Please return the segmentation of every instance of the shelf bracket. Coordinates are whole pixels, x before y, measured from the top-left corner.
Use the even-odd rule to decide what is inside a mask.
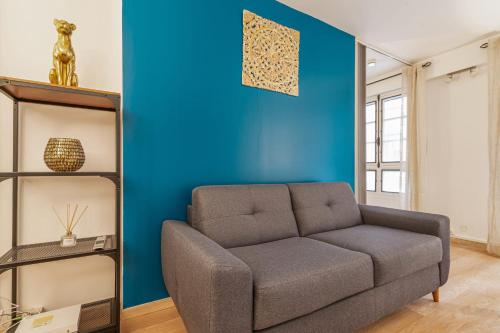
[[[13,96],[10,95],[3,87],[9,84],[10,82],[7,80],[0,80],[0,93],[1,93],[11,100],[14,100]]]
[[[115,184],[116,188],[118,189],[120,188],[120,184],[119,177],[117,176],[102,176],[100,177],[105,178],[111,181]]]
[[[13,178],[11,177],[1,176],[0,179],[0,183],[4,181]]]
[[[103,253],[102,256],[105,256],[110,258],[114,261],[118,260],[117,259],[117,258],[116,254],[112,253]]]
[[[5,263],[7,262],[7,258],[10,258],[12,253],[12,249],[10,249],[1,256],[0,257],[0,263]],[[9,270],[11,268],[1,268],[0,271],[0,275]]]

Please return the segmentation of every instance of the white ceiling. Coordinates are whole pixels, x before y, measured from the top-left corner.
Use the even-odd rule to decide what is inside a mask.
[[[326,0],[277,0],[291,7],[308,14],[355,36],[364,42],[410,62],[421,60],[460,46],[496,31],[500,31],[500,0]]]
[[[374,67],[366,67],[366,76],[367,82],[371,82],[373,80],[379,79],[381,75],[393,72],[400,69],[405,66],[405,65],[398,61],[385,55],[375,51],[367,47],[366,56],[367,63],[373,60],[377,63]]]

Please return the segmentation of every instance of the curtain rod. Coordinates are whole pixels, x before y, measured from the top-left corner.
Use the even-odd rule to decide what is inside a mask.
[[[412,66],[412,64],[404,60],[389,53],[379,49],[367,43],[360,40],[358,40],[358,42],[366,47],[371,49],[374,51],[384,55],[404,64],[410,66]],[[488,42],[486,42],[480,45],[480,49],[485,49],[489,46]],[[428,61],[421,66],[424,68],[428,67],[433,63],[429,61]],[[372,83],[375,83],[379,81],[376,81]]]
[[[421,65],[423,67],[421,68],[426,68],[432,65],[432,62],[430,61],[428,61]],[[486,43],[482,43],[479,47],[482,49],[484,49],[488,48],[489,44],[488,42],[484,42]],[[472,68],[470,67],[463,70],[468,70]],[[452,74],[457,74],[455,73],[449,73]]]
[[[399,74],[395,74],[382,79],[377,80],[366,84],[367,86],[373,84],[389,79],[395,77],[402,75],[402,73],[397,73]]]
[[[468,71],[472,73],[476,68],[477,70],[477,66],[472,66],[465,68],[452,72],[446,74],[446,76],[451,77],[452,77],[456,74],[457,74]]]

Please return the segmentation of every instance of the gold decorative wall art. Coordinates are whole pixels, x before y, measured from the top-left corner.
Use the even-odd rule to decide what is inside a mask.
[[[300,32],[259,16],[249,11],[243,10],[243,54],[242,77],[242,84],[248,86],[280,92],[298,97],[298,79],[299,57]]]

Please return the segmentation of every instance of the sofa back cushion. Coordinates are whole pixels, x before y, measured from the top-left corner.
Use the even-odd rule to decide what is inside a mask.
[[[272,184],[274,185],[242,185],[220,186],[205,186],[194,188],[193,193],[191,215],[191,223],[193,227],[226,248],[250,245],[281,239],[298,236],[298,231],[292,207],[289,191],[287,185]]]
[[[349,227],[362,224],[361,214],[349,184],[345,183],[302,183],[300,184],[289,184],[293,208],[301,236],[307,236],[316,233]]]

